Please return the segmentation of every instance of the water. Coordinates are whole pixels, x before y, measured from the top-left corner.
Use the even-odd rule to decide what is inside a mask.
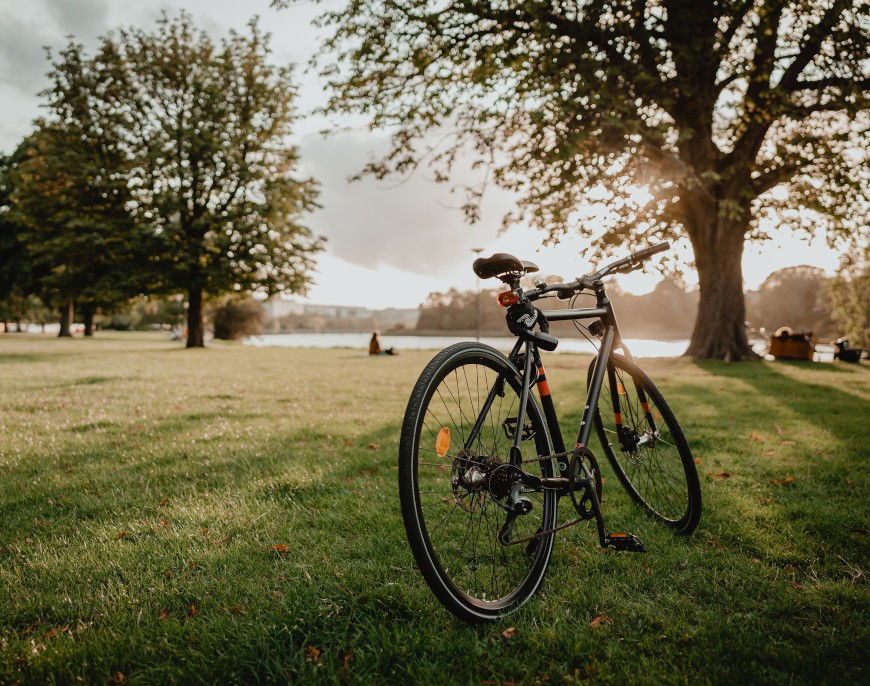
[[[331,348],[339,347],[368,350],[371,333],[292,333],[288,334],[267,334],[262,336],[250,337],[245,340],[245,344],[260,347]],[[407,350],[436,350],[461,341],[473,340],[473,338],[458,336],[381,335],[380,340],[381,348],[395,347],[398,351]],[[635,339],[629,338],[624,341],[635,357],[675,357],[683,354],[688,345],[688,340],[671,340]],[[561,338],[556,352],[567,353],[595,353],[596,349],[586,339]],[[511,350],[516,340],[514,337],[481,337],[481,341],[497,349],[507,352]]]

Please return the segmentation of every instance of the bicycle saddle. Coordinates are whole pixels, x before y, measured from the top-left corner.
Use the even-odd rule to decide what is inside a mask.
[[[531,262],[519,259],[512,255],[505,253],[496,253],[489,257],[477,258],[473,264],[473,270],[476,275],[483,279],[499,276],[510,273],[527,273],[539,271],[539,267]]]

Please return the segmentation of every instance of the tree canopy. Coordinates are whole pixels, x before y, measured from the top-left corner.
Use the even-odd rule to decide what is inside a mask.
[[[378,177],[407,173],[423,164],[432,165],[439,180],[449,180],[456,161],[470,155],[481,172],[481,184],[467,188],[466,212],[476,220],[485,182],[516,192],[519,204],[504,220],[536,226],[552,239],[569,230],[596,239],[592,247],[603,252],[623,244],[686,237],[692,244],[701,287],[698,316],[688,353],[700,357],[744,358],[751,355],[744,328],[741,258],[746,239],[765,239],[764,218],[804,233],[824,228],[832,239],[847,238],[863,226],[868,212],[867,61],[870,6],[866,0],[526,0],[512,3],[506,0],[355,0],[324,10],[319,22],[332,31],[324,46],[324,74],[332,89],[326,109],[334,113],[363,113],[374,127],[392,130],[392,149],[363,170]],[[583,208],[605,206],[604,226],[591,225]]]
[[[48,125],[63,131],[74,131],[87,140],[109,139],[115,159],[108,178],[117,180],[128,195],[124,207],[133,225],[145,230],[149,257],[137,266],[149,275],[151,293],[186,291],[188,298],[188,346],[203,345],[202,307],[204,294],[257,291],[267,294],[302,290],[308,282],[313,256],[323,245],[300,220],[301,214],[315,206],[316,182],[297,177],[298,153],[288,142],[294,117],[293,103],[296,93],[290,68],[269,63],[269,38],[253,20],[244,35],[234,31],[218,43],[194,26],[188,13],[173,18],[163,15],[153,32],[131,27],[103,36],[94,57],[86,56],[83,46],[73,41],[52,61],[51,86],[45,93],[50,114]]]

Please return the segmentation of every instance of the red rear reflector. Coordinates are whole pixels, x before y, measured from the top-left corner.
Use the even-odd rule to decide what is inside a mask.
[[[497,298],[500,305],[504,307],[507,307],[517,303],[518,302],[518,298],[517,294],[513,291],[505,291],[507,292],[500,293]]]

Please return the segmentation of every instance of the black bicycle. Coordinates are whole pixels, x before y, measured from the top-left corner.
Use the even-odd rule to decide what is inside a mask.
[[[508,357],[488,345],[471,342],[456,343],[437,354],[423,371],[414,388],[405,413],[400,442],[399,485],[403,517],[410,545],[424,578],[439,600],[455,615],[469,622],[494,620],[517,608],[536,591],[544,577],[557,531],[585,520],[595,520],[599,545],[619,550],[644,552],[643,543],[631,533],[607,532],[600,507],[602,477],[595,457],[588,447],[593,426],[615,474],[631,498],[654,518],[686,536],[696,529],[701,513],[701,492],[694,459],[678,422],[660,391],[632,358],[622,338],[603,280],[607,275],[632,271],[653,255],[671,247],[664,243],[637,252],[573,282],[548,285],[541,279],[528,291],[519,286],[521,278],[539,267],[504,253],[474,260],[473,269],[480,278],[497,277],[510,287],[497,298],[506,311],[507,326],[517,340]],[[592,320],[587,330],[601,341],[587,375],[588,393],[574,447],[566,451],[540,354],[557,348],[558,339],[549,333],[549,321]],[[540,310],[532,302],[549,295],[572,300],[570,309]],[[557,507],[561,497],[569,498],[574,510],[569,520],[557,525]],[[583,292],[595,294],[595,307],[574,309],[574,297]],[[530,391],[537,385],[539,401]]]

